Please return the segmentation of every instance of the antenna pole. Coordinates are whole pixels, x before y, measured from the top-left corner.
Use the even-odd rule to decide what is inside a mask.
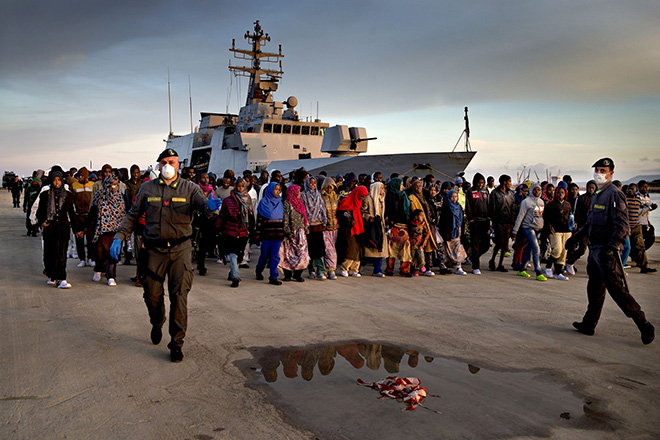
[[[190,114],[190,120],[191,134],[193,131],[193,111],[192,102],[191,87],[191,83],[190,74],[189,77],[189,94]]]
[[[169,119],[169,136],[170,140],[173,136],[172,125],[172,121],[171,100],[171,90],[170,79],[170,75],[169,66],[168,69],[168,99]]]

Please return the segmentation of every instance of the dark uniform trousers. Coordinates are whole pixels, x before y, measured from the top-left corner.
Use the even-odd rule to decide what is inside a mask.
[[[646,322],[645,315],[640,306],[630,294],[625,279],[619,253],[609,253],[605,247],[597,246],[591,246],[587,266],[587,271],[589,278],[587,286],[588,306],[583,319],[584,324],[594,328],[599,320],[604,302],[606,288],[612,298],[628,318],[632,318],[638,326]]]
[[[168,290],[170,302],[170,314],[169,333],[172,338],[168,348],[179,347],[183,345],[187,327],[187,296],[191,288],[193,279],[192,250],[190,240],[184,242],[169,249],[157,248],[148,249],[146,253],[147,259],[143,285],[144,289],[144,298],[149,314],[152,326],[162,326],[166,319],[164,295],[164,284],[166,276],[168,280]]]
[[[489,218],[484,220],[476,220],[469,222],[470,240],[470,257],[473,269],[480,269],[480,257],[487,252],[490,247],[490,222]]]

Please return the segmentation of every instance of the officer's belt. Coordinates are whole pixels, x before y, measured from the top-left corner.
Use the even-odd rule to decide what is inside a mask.
[[[175,246],[185,242],[191,239],[191,236],[180,237],[180,238],[165,240],[153,240],[144,238],[145,247],[150,248],[171,248]]]

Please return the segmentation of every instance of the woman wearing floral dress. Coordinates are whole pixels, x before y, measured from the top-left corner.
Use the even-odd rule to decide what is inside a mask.
[[[300,186],[292,184],[287,188],[286,195],[286,199],[283,205],[284,238],[280,250],[280,266],[284,273],[284,277],[283,281],[289,281],[293,280],[303,283],[302,272],[307,267],[309,262],[308,246],[306,236],[308,228],[308,222],[306,209],[300,197]]]

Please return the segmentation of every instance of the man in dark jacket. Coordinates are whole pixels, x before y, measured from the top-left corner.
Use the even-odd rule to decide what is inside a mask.
[[[630,293],[620,257],[621,248],[629,232],[629,224],[626,200],[624,195],[612,182],[614,164],[611,158],[604,158],[594,163],[595,176],[599,189],[592,198],[592,202],[585,226],[580,230],[579,234],[589,234],[589,253],[587,271],[589,278],[587,286],[588,307],[581,321],[572,324],[582,334],[593,335],[601,314],[605,298],[606,289],[625,315],[633,320],[640,331],[643,344],[650,344],[655,338],[654,326],[646,320],[645,314]]]
[[[492,271],[509,272],[503,265],[503,260],[508,249],[508,244],[513,224],[515,220],[513,217],[513,207],[515,199],[514,191],[511,190],[511,177],[507,175],[501,175],[499,178],[500,185],[490,193],[489,200],[489,213],[495,234],[493,254],[489,263],[489,269]],[[495,260],[499,250],[500,254],[499,265],[495,267]]]
[[[473,179],[473,186],[466,192],[466,215],[468,223],[470,242],[470,259],[472,263],[472,267],[474,275],[480,275],[480,256],[487,252],[490,246],[490,221],[488,207],[489,193],[485,186],[485,177],[480,173],[476,173]]]

